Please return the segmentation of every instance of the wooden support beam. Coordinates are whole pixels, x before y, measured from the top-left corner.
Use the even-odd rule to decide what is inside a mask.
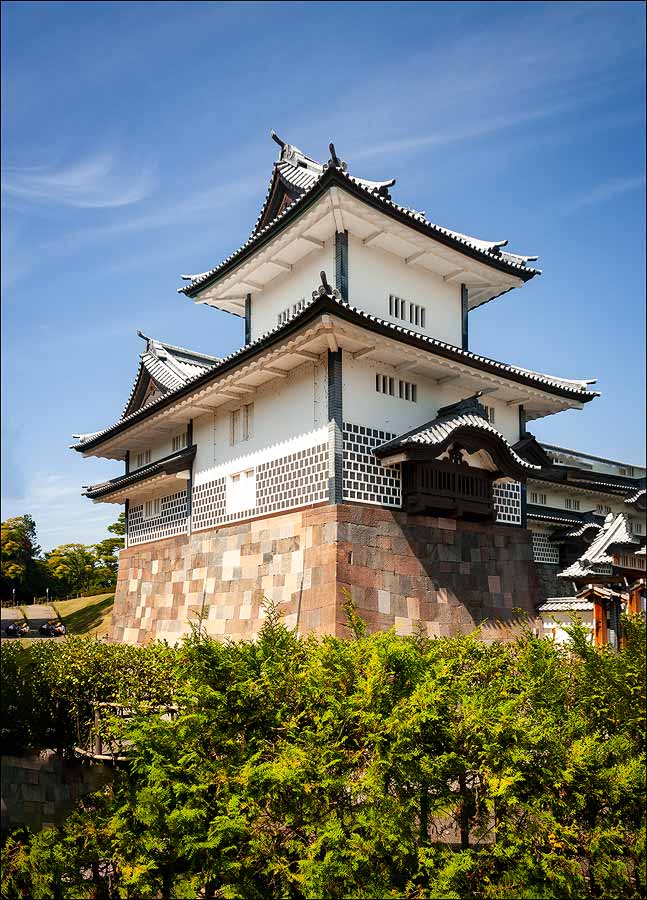
[[[256,290],[260,291],[264,290],[265,286],[259,283],[254,281],[247,278],[243,278],[241,283],[249,286]]]
[[[271,372],[270,373],[279,377],[286,378],[288,377],[289,373],[284,370],[279,369],[271,366],[263,365],[259,368],[263,371]]]
[[[385,233],[383,229],[379,229],[372,233],[362,240],[362,245],[367,246],[375,239],[381,235]]]
[[[527,402],[529,398],[527,397],[522,397],[514,398],[506,402],[506,407],[516,407],[522,405]]]
[[[336,188],[332,188],[330,192],[330,203],[335,224],[336,231],[339,233],[343,233],[345,229],[341,207],[339,200],[338,193]]]
[[[364,356],[372,352],[376,349],[374,345],[372,345],[363,348],[350,354],[353,359],[359,359]]]
[[[459,269],[456,269],[444,276],[443,275],[443,280],[448,283],[450,283],[458,279],[467,272],[462,268]]]
[[[456,375],[449,375],[436,379],[436,384],[439,385],[446,384],[460,380],[462,376],[454,374]]]
[[[404,262],[408,265],[412,264],[427,254],[427,250],[421,250],[405,258]]]
[[[292,271],[292,265],[283,261],[279,260],[275,258],[273,258],[268,261],[272,264],[285,271]]]
[[[299,234],[299,239],[304,240],[320,248],[325,248],[325,241],[303,234]]]
[[[321,356],[319,354],[304,350],[295,349],[290,351],[292,354],[300,356],[312,361],[316,362],[320,361]]]
[[[412,370],[416,368],[420,364],[417,360],[415,361],[409,361],[396,366],[395,371],[399,373]]]

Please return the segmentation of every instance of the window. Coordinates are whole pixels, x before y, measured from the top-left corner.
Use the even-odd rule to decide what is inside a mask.
[[[303,297],[297,302],[278,313],[277,320],[278,324],[281,325],[285,323],[292,315],[295,315],[305,307],[306,303],[305,297]]]
[[[152,450],[148,449],[137,453],[136,458],[136,468],[140,468],[150,463],[151,461],[151,451]]]
[[[565,508],[570,510],[579,511],[580,509],[580,500],[571,498],[566,498],[565,503]]]
[[[387,395],[394,396],[395,392],[395,382],[393,377],[388,376],[376,373],[376,391]]]
[[[643,522],[635,520],[631,522],[631,529],[634,534],[638,534],[643,535]]]
[[[620,475],[633,477],[634,473],[634,468],[631,466],[627,466],[625,467],[621,467],[619,470]]]
[[[598,504],[596,507],[597,514],[602,515],[608,515],[612,511],[610,506],[601,504]]]
[[[546,493],[539,493],[534,491],[530,493],[530,503],[538,505],[546,505],[547,501],[547,497]]]
[[[254,509],[256,505],[256,492],[255,469],[249,469],[244,471],[230,475],[227,481],[226,494],[226,506],[228,514],[239,513],[245,511],[250,511]]]
[[[187,431],[185,431],[172,437],[172,452],[174,453],[179,451],[183,449],[187,446],[188,440],[188,435]]]
[[[403,380],[396,380],[392,377],[376,373],[376,391],[385,394],[412,402],[417,402],[417,385]]]
[[[253,404],[247,404],[239,409],[235,410],[230,413],[230,443],[232,446],[241,442],[247,441],[253,436]]]
[[[490,406],[485,407],[487,418],[490,424],[495,424],[496,416],[496,412],[494,407]]]
[[[426,308],[420,305],[391,294],[389,297],[389,315],[419,327],[426,328]]]
[[[149,519],[159,517],[160,513],[161,501],[159,497],[154,499],[145,501],[143,508],[143,519]]]

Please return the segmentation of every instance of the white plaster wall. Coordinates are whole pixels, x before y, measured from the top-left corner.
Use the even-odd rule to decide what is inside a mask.
[[[330,239],[324,248],[313,250],[301,261],[295,264],[292,270],[273,279],[265,290],[252,294],[251,307],[251,339],[255,340],[263,334],[277,326],[279,313],[304,298],[308,300],[321,283],[320,272],[324,270],[330,283],[334,286],[335,274],[333,239]]]
[[[542,620],[543,636],[552,639],[558,644],[565,644],[569,643],[571,639],[566,630],[567,627],[572,624],[574,619],[579,619],[588,631],[588,639],[590,643],[594,643],[594,634],[595,628],[593,611],[585,610],[581,610],[568,613],[559,611],[542,613]]]
[[[237,461],[244,467],[242,460],[257,451],[283,443],[293,438],[309,433],[327,423],[315,420],[315,383],[315,366],[308,362],[294,370],[287,379],[275,379],[249,399],[254,405],[254,417],[253,434],[249,440],[230,446],[230,411],[233,406],[214,415],[208,414],[194,421],[194,440],[197,447],[194,465],[194,481],[200,481],[201,474],[225,463],[232,463],[231,470],[236,471]]]
[[[389,295],[393,294],[426,308],[426,322],[425,329],[406,322],[408,328],[457,346],[462,343],[462,328],[460,284],[446,283],[442,277],[414,266],[408,265],[396,256],[376,247],[364,246],[361,241],[351,235],[349,239],[348,261],[349,277],[349,303],[393,323],[405,324],[401,320],[389,316]]]
[[[362,359],[354,360],[347,354],[343,356],[343,420],[356,424],[379,428],[398,434],[430,421],[437,416],[438,409],[465,398],[466,394],[450,385],[437,385],[434,381],[410,372],[397,373],[393,367]],[[496,427],[510,443],[515,443],[519,438],[518,412],[516,408],[509,408],[489,397],[482,397],[482,403],[495,407]],[[417,403],[379,393],[375,387],[375,373],[392,376],[396,381],[400,379],[417,384]]]
[[[176,431],[163,438],[158,438],[154,443],[148,444],[151,451],[151,463],[163,458],[169,455],[173,452],[172,445],[173,436],[186,430],[186,426],[178,426]],[[138,468],[137,463],[137,455],[143,450],[139,448],[130,451],[130,471],[133,472]]]
[[[536,484],[529,478],[527,485],[527,497],[528,503],[535,503],[531,498],[531,491],[546,495],[546,506],[566,510],[566,498],[580,500],[580,508],[577,512],[592,512],[597,514],[596,508],[598,504],[609,506],[614,514],[627,513],[628,508],[621,498],[603,496],[599,494],[580,492],[568,492],[555,487],[549,487],[542,484]]]

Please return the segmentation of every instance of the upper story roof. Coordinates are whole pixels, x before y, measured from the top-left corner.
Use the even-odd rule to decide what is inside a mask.
[[[350,175],[347,164],[338,158],[334,146],[330,145],[330,158],[324,165],[273,135],[281,148],[279,158],[275,163],[266,197],[251,235],[246,242],[224,260],[206,272],[183,276],[189,283],[178,290],[190,297],[239,315],[243,315],[245,294],[261,290],[337,231],[349,230],[365,242],[372,241],[409,262],[425,268],[427,264],[444,277],[459,277],[471,291],[469,306],[473,308],[527,281],[540,271],[527,265],[538,258],[504,250],[508,240],[485,240],[430,222],[423,212],[393,202],[389,190],[396,180],[372,181]],[[274,252],[265,254],[262,260],[256,258],[269,243]],[[330,193],[330,202],[319,206],[316,202]],[[317,210],[311,221],[303,217],[316,206]],[[297,219],[300,228],[286,235]],[[253,257],[257,264],[245,266]],[[281,246],[273,243],[281,235]]]
[[[644,464],[640,465],[607,458],[572,449],[546,443],[541,443],[544,449],[556,464],[574,467],[584,470],[589,470],[594,473],[605,473],[627,478],[637,478],[644,477],[647,471]]]

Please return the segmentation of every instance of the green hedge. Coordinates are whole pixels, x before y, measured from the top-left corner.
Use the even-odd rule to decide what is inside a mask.
[[[128,701],[149,699],[155,702],[169,702],[173,694],[178,673],[178,652],[163,643],[140,647],[108,643],[90,638],[72,637],[62,641],[35,641],[25,644],[18,641],[3,641],[0,646],[2,719],[0,723],[0,739],[3,752],[19,755],[48,748],[67,754],[75,746],[86,741],[93,714],[92,701]]]
[[[132,744],[130,764],[118,771],[115,784],[89,799],[61,827],[27,839],[12,837],[4,847],[3,897],[238,898],[389,898],[641,898],[645,896],[645,625],[627,622],[628,645],[619,653],[591,648],[578,627],[568,650],[528,635],[513,643],[486,646],[472,636],[430,641],[421,634],[403,639],[389,633],[365,637],[358,619],[350,617],[355,640],[299,639],[282,627],[271,609],[258,642],[218,643],[195,636],[178,651],[156,646],[143,651],[74,641],[52,651],[12,651],[25,698],[32,697],[25,685],[36,672],[37,692],[53,691],[67,709],[67,729],[74,724],[73,706],[84,707],[89,698],[154,693],[162,700],[173,694],[180,713],[172,720],[144,710],[132,721],[113,723]],[[47,664],[33,663],[39,652],[53,654]],[[438,833],[449,826],[449,842]]]

